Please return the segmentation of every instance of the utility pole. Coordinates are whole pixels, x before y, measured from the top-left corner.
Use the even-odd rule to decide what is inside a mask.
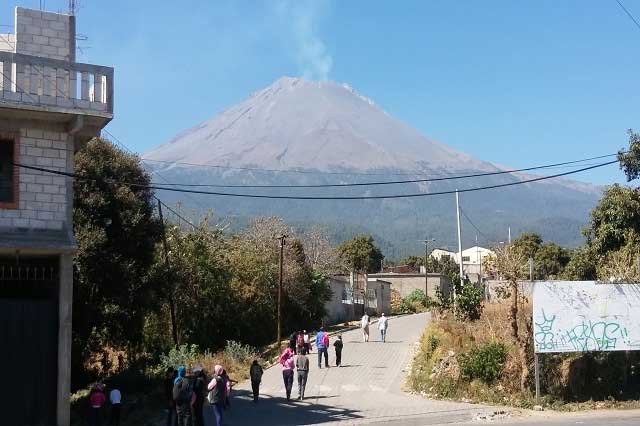
[[[457,228],[458,243],[459,265],[459,270],[461,284],[464,277],[462,256],[461,235],[460,209],[459,202],[459,193],[456,188],[456,206]],[[454,289],[453,293],[454,301],[454,311],[456,308],[456,297],[457,299],[455,283],[454,284]]]
[[[477,257],[479,264],[479,269],[478,276],[480,284],[482,284],[482,258],[479,246],[478,245],[478,236],[477,233],[475,237],[476,245]]]
[[[284,248],[286,241],[287,236],[283,234],[277,237],[279,244],[280,253],[279,258],[279,278],[277,298],[277,333],[276,340],[278,348],[280,347],[281,339],[281,317],[282,297],[283,275],[283,264]]]
[[[172,333],[174,345],[178,345],[177,327],[176,322],[175,304],[173,296],[173,284],[171,280],[171,273],[168,252],[168,247],[162,210],[162,202],[158,198],[158,209],[159,217],[162,227],[162,233],[164,257],[166,272],[168,295]]]
[[[425,296],[428,296],[428,268],[429,264],[428,259],[428,246],[429,242],[434,242],[435,240],[436,239],[431,239],[425,238],[425,239],[421,241],[425,244],[425,258],[424,262],[425,272]]]

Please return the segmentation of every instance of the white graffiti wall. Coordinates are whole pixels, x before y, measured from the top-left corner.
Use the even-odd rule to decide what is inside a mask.
[[[628,350],[640,350],[640,284],[597,284],[593,281],[571,282],[556,281],[552,282],[535,282],[533,292],[533,331],[536,353]]]

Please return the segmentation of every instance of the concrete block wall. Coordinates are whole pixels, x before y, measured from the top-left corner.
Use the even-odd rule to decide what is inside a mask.
[[[9,52],[15,52],[15,35],[10,33],[6,34],[0,34],[0,51]]]
[[[68,15],[17,7],[15,11],[15,52],[54,59],[69,61],[75,61],[75,17]]]
[[[71,183],[70,178],[49,173],[21,168],[19,172],[19,209],[0,209],[0,227],[7,227],[54,230],[62,230],[67,224],[68,210],[69,206],[67,202]],[[19,163],[59,171],[69,171],[68,166],[73,155],[73,145],[66,133],[49,131],[33,128],[21,129],[19,141]]]

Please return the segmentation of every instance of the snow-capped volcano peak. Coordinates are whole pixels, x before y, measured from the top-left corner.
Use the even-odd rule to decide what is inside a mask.
[[[493,166],[451,149],[440,143],[430,140],[412,128],[388,115],[370,99],[358,93],[348,85],[325,81],[319,82],[290,77],[282,77],[266,88],[251,95],[248,99],[191,129],[183,132],[167,143],[145,154],[145,159],[240,167],[248,166],[283,169],[350,170],[359,171],[377,169],[419,171],[426,170],[494,170]]]

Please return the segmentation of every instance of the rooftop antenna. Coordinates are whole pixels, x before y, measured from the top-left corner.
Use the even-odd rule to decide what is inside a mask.
[[[76,12],[76,1],[74,0],[69,0],[69,14],[73,16],[75,16]]]

